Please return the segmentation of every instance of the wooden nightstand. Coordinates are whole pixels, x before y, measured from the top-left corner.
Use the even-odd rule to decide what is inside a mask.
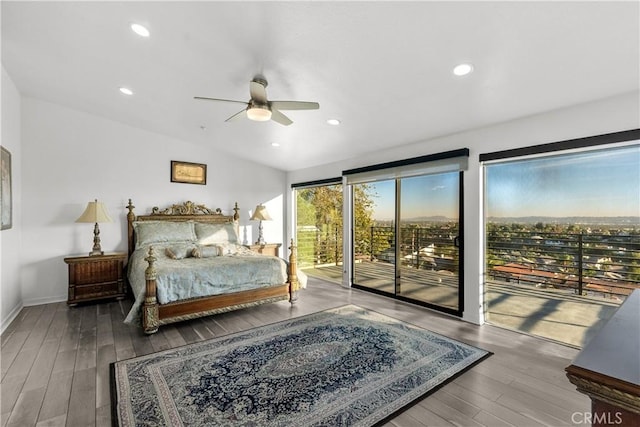
[[[275,243],[271,244],[266,244],[262,245],[258,244],[246,245],[253,251],[265,255],[267,255],[279,257],[279,249],[282,245],[279,243]]]
[[[115,253],[106,255],[67,257],[63,259],[68,265],[69,275],[67,304],[74,305],[80,302],[91,301],[109,298],[123,299],[126,295],[124,276],[124,264],[127,258],[127,253]]]

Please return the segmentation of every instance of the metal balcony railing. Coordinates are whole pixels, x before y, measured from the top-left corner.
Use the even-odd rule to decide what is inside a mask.
[[[340,227],[336,226],[326,226],[322,227],[310,226],[298,226],[297,233],[297,254],[298,264],[301,268],[310,267],[316,267],[329,264],[336,265],[342,263],[343,255],[342,231]]]
[[[486,246],[486,265],[487,279],[534,286],[540,288],[564,290],[580,295],[618,296],[623,298],[640,286],[640,236],[621,232],[610,234],[491,230],[487,232]],[[458,271],[457,225],[444,223],[425,227],[401,227],[400,250],[402,264],[417,269]],[[314,227],[298,227],[298,257],[303,267],[339,264],[343,261],[341,228],[327,226],[322,229]],[[355,244],[355,259],[363,261],[395,262],[396,253],[394,245],[395,237],[394,227],[372,227],[357,234]]]
[[[532,284],[539,287],[570,290],[579,295],[596,294],[624,297],[640,286],[640,236],[621,233],[613,235],[608,234],[493,231],[487,234],[487,273],[490,278],[519,283]]]
[[[418,269],[435,270],[446,270],[457,273],[459,259],[458,252],[458,234],[457,225],[443,224],[438,226],[426,227],[402,227],[400,231],[401,235],[400,244],[401,265]],[[394,246],[395,232],[393,227],[371,227],[369,238],[369,245],[368,260],[375,261],[395,262],[396,251]]]

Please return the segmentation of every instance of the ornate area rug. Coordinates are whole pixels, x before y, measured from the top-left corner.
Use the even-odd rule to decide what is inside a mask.
[[[350,305],[210,340],[123,361],[112,364],[112,390],[114,421],[122,427],[133,426],[369,426],[385,420],[486,357],[488,352],[356,306]]]

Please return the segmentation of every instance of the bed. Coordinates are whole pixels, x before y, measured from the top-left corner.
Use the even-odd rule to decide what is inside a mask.
[[[175,204],[163,210],[154,207],[149,215],[135,215],[133,203],[129,200],[127,217],[128,251],[127,277],[135,301],[124,322],[131,323],[141,321],[145,334],[153,334],[162,325],[287,299],[292,305],[297,299],[298,291],[301,285],[296,260],[296,249],[292,239],[288,262],[280,258],[256,253],[241,244],[238,232],[239,209],[236,202],[233,215],[224,215],[220,209],[212,209],[188,201],[182,204]]]

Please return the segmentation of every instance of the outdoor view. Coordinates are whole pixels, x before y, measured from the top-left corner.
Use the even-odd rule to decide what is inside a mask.
[[[357,184],[353,185],[354,203],[353,284],[378,292],[397,296],[455,311],[459,310],[459,229],[458,225],[459,205],[459,173],[455,172]],[[297,190],[297,234],[299,263],[304,267],[316,267],[312,273],[340,281],[342,271],[336,267],[342,263],[342,185],[331,185]],[[400,207],[400,235],[396,242],[396,206]]]
[[[434,306],[457,313],[459,306],[459,175],[458,171],[360,184],[354,184],[354,188],[373,196],[369,205],[368,222],[355,221],[354,228],[359,245],[354,247],[354,284],[376,291]],[[396,236],[396,221],[399,221],[399,236]],[[355,206],[362,202],[355,200]]]
[[[565,342],[581,347],[601,323],[608,319],[627,295],[640,286],[640,146],[629,147],[490,164],[485,167],[486,227],[486,299],[488,319],[492,323]]]
[[[633,290],[640,287],[640,145],[489,163],[484,166],[485,186],[485,312],[487,320],[494,324],[581,347]],[[459,234],[459,172],[454,172],[353,184],[354,230],[353,253],[353,285],[392,296],[404,298],[457,314],[462,311],[460,295],[462,240]],[[312,274],[340,283],[342,279],[343,245],[343,193],[341,184],[296,189],[298,258],[300,265]],[[396,220],[400,234],[396,239]]]

